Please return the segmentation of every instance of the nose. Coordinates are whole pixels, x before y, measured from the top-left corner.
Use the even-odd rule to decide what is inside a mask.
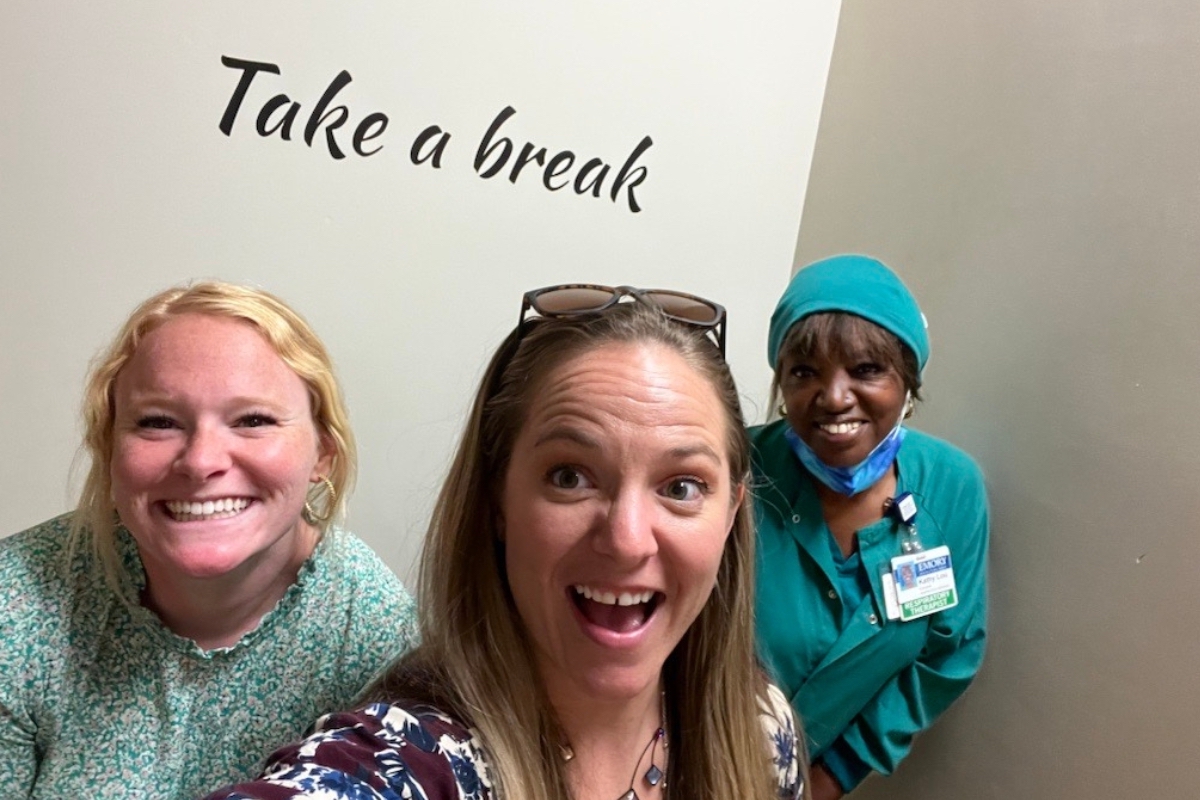
[[[189,433],[186,441],[175,462],[175,468],[180,472],[195,480],[204,480],[220,474],[229,468],[231,463],[229,449],[222,432],[205,425],[199,425]]]
[[[600,520],[593,538],[593,549],[621,564],[635,565],[657,554],[658,546],[654,525],[656,508],[653,499],[641,492],[627,491],[621,493],[609,506],[606,515]]]
[[[833,413],[849,411],[855,404],[856,400],[854,395],[852,382],[848,373],[844,370],[833,370],[824,381],[818,396],[818,400],[823,410]]]

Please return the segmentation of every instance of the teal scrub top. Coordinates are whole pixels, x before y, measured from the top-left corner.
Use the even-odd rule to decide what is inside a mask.
[[[909,428],[897,458],[897,493],[911,491],[918,505],[917,525],[923,547],[949,546],[960,603],[954,607],[913,621],[887,620],[880,577],[898,551],[903,527],[887,517],[858,531],[859,553],[871,591],[853,608],[847,607],[814,482],[784,439],[787,422],[783,420],[752,429],[754,497],[758,527],[756,621],[759,655],[791,702],[807,735],[810,758],[817,760],[828,752],[850,753],[869,769],[889,775],[906,755],[916,734],[927,728],[968,687],[983,659],[986,637],[986,557],[988,537],[988,506],[982,473],[970,457],[956,447],[927,434]]]

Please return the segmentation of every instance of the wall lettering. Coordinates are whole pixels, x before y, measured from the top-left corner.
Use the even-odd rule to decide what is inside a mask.
[[[613,166],[601,156],[584,156],[565,148],[557,150],[525,140],[518,149],[514,139],[499,130],[518,113],[508,105],[497,114],[479,140],[472,166],[477,177],[487,180],[503,174],[514,186],[523,173],[531,174],[523,183],[539,182],[550,193],[570,188],[576,196],[607,197],[612,203],[627,206],[630,212],[639,213],[643,207],[636,192],[649,178],[649,167],[641,161],[654,142],[648,134],[640,139],[611,178]],[[292,141],[299,120],[304,119],[302,139],[309,148],[323,149],[335,160],[345,160],[350,153],[366,158],[382,152],[390,118],[383,111],[373,110],[358,117],[343,91],[354,81],[349,71],[342,70],[336,74],[304,116],[305,103],[282,92],[275,92],[257,106],[253,129],[261,137]],[[280,65],[268,62],[221,56],[222,65],[238,73],[237,81],[217,125],[224,136],[231,137],[248,96],[255,89],[262,95],[278,87],[283,75]],[[437,124],[430,124],[414,136],[408,151],[411,165],[442,169],[452,135]],[[251,99],[247,106],[253,109],[258,101]]]

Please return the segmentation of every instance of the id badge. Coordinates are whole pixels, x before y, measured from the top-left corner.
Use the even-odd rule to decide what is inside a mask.
[[[920,618],[956,606],[958,601],[950,553],[948,546],[941,546],[929,550],[897,556],[891,560],[891,575],[894,582],[900,620],[907,621]]]

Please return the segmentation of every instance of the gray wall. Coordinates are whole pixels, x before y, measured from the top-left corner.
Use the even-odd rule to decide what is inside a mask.
[[[897,800],[979,798],[1197,797],[1200,650],[1200,536],[1200,402],[1196,401],[1200,347],[1197,222],[1200,218],[1200,7],[1192,0],[968,3],[943,0],[860,2],[843,7],[796,256],[797,265],[836,251],[872,252],[893,264],[913,287],[929,316],[933,354],[917,425],[954,441],[975,455],[988,475],[993,507],[990,651],[981,677],[890,780],[871,780],[855,797]]]

